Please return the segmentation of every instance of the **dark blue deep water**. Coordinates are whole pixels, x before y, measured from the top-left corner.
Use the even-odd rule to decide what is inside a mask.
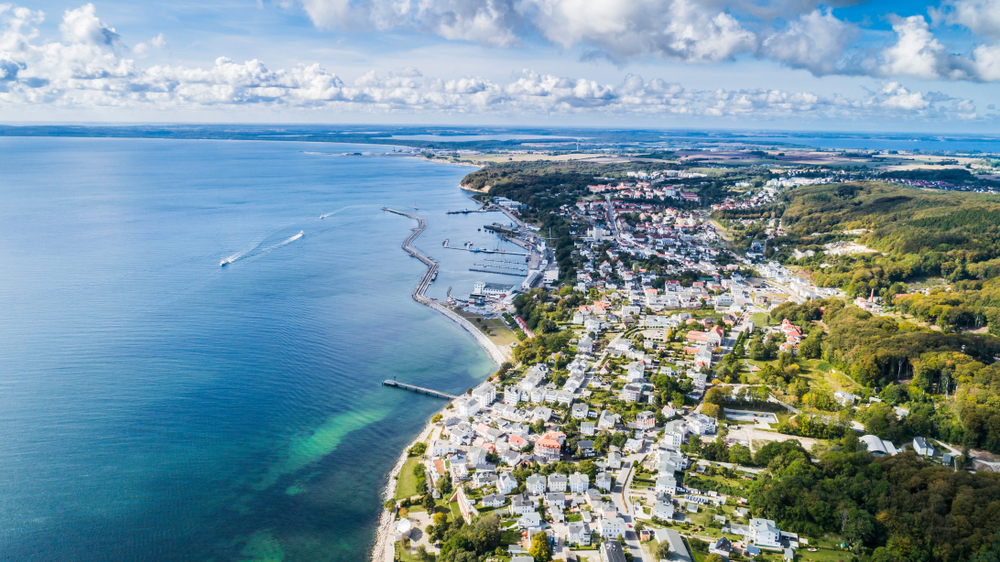
[[[457,183],[471,169],[403,158],[337,157],[309,152],[384,151],[383,147],[258,142],[5,138],[0,139],[0,559],[79,561],[265,560],[358,561],[367,558],[381,507],[380,491],[398,455],[442,402],[378,385],[389,375],[448,391],[461,391],[481,380],[496,367],[464,330],[409,298],[423,267],[398,247],[415,222],[379,210],[384,204],[423,215],[431,225],[417,244],[444,264],[432,294],[467,294],[479,276],[467,272],[471,255],[440,250],[443,238],[492,246],[497,242],[475,228],[496,218],[484,215],[446,216],[444,211],[471,206]],[[223,269],[219,260],[240,257]]]

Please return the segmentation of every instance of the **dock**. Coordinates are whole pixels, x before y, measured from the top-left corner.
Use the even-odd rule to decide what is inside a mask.
[[[426,228],[427,224],[424,218],[412,214],[388,208],[382,206],[382,210],[410,218],[418,221],[418,226],[412,230],[411,235],[405,239],[401,246],[403,250],[413,257],[416,258],[429,267],[412,293],[413,299],[426,305],[429,300],[424,295],[429,286],[437,276],[438,268],[438,264],[428,257],[411,246],[413,242]]]
[[[457,398],[457,396],[434,390],[414,385],[398,382],[392,379],[387,379],[382,382],[383,386],[395,387],[438,398],[452,400]]]

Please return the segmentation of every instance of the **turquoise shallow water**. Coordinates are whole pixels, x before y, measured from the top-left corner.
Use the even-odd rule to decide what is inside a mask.
[[[382,204],[417,212],[430,222],[417,245],[442,262],[442,273],[431,294],[467,294],[475,280],[501,280],[467,272],[474,255],[439,249],[444,237],[494,247],[495,239],[475,229],[497,218],[489,215],[446,216],[444,211],[471,206],[456,184],[470,169],[401,158],[351,158],[309,154],[317,145],[258,142],[0,138],[0,550],[10,560],[363,560],[373,541],[385,478],[399,453],[443,402],[379,386],[379,380],[392,376],[447,391],[461,391],[481,380],[496,367],[461,328],[409,298],[423,267],[398,247],[415,222],[380,211]],[[384,147],[323,145],[322,151],[384,151]],[[242,255],[223,269],[220,259]]]

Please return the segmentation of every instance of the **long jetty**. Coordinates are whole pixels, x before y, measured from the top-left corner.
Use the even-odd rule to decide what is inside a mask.
[[[426,290],[433,281],[438,271],[438,264],[412,246],[413,241],[426,229],[426,221],[421,217],[382,206],[382,210],[410,218],[417,221],[418,225],[402,244],[402,249],[428,266],[427,270],[412,293],[412,298],[418,302],[438,311],[467,330],[487,352],[497,364],[501,364],[510,358],[510,352],[502,350],[467,319],[441,304],[436,300],[425,296]]]
[[[386,379],[381,383],[385,386],[395,387],[434,397],[452,400],[458,397],[457,396],[419,386],[403,383],[390,379]]]
[[[411,235],[405,239],[401,246],[404,251],[423,262],[428,268],[413,292],[413,298],[419,302],[425,304],[429,304],[428,300],[424,295],[427,289],[436,276],[438,268],[438,264],[412,246],[413,241],[425,230],[427,225],[426,220],[418,216],[386,207],[383,207],[382,210],[410,218],[418,221],[418,226],[412,230]]]

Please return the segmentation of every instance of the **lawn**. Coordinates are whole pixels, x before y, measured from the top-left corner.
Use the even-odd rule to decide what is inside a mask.
[[[484,332],[492,342],[499,346],[507,346],[518,341],[513,331],[499,318],[486,319],[480,315],[472,314],[459,309],[454,310],[461,316],[467,319],[482,330],[484,326],[489,329],[488,333]]]
[[[411,457],[406,460],[399,474],[396,489],[396,499],[399,500],[417,495],[417,478],[413,471],[413,467],[420,462],[418,457]]]

